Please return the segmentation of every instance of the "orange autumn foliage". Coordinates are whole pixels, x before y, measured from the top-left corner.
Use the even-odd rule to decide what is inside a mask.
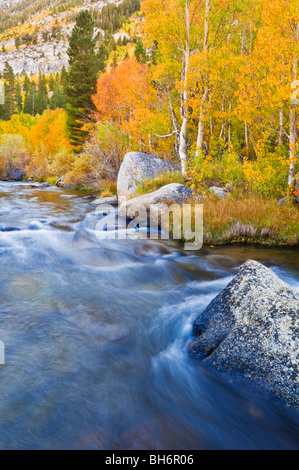
[[[159,98],[159,93],[155,86],[151,76],[151,68],[147,65],[138,62],[135,57],[127,59],[117,67],[112,69],[110,72],[103,75],[98,79],[97,92],[93,98],[97,111],[97,118],[101,123],[110,122],[118,129],[125,133],[129,137],[132,150],[143,150],[151,153],[154,152],[159,155],[169,155],[173,146],[173,142],[169,140],[162,140],[157,136],[168,132],[169,126],[169,119],[163,108],[167,102]]]
[[[66,129],[66,114],[64,110],[59,108],[55,110],[47,109],[37,121],[36,125],[31,130],[29,137],[31,150],[35,151],[43,147],[49,155],[54,155],[63,149],[68,151],[72,148],[70,144]]]
[[[110,73],[106,73],[99,78],[97,86],[97,92],[93,99],[98,111],[98,116],[101,121],[130,121],[135,110],[141,107],[146,107],[149,101],[150,90],[149,81],[149,69],[147,65],[139,63],[135,58],[129,58],[117,67],[112,69]]]

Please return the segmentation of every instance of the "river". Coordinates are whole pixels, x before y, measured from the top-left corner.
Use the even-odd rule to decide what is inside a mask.
[[[54,188],[34,189],[27,183],[0,182],[0,339],[5,345],[5,365],[0,365],[0,449],[148,449],[152,450],[283,449],[299,449],[298,414],[244,383],[205,368],[189,357],[188,346],[192,338],[192,322],[236,273],[238,267],[247,259],[255,259],[270,267],[284,280],[299,291],[299,259],[297,249],[272,249],[234,246],[203,249],[197,252],[187,252],[172,242],[144,240],[99,240],[94,229],[98,217],[86,194]]]

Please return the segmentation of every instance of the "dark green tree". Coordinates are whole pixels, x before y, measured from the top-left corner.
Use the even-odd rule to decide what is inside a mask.
[[[117,52],[114,52],[113,54],[111,66],[112,68],[116,68],[118,64],[118,59]]]
[[[5,82],[5,101],[4,105],[1,105],[1,118],[5,120],[9,120],[14,113],[17,112],[17,106],[16,85],[16,81],[14,73],[12,68],[6,60],[3,75]]]
[[[146,63],[147,57],[146,50],[141,39],[142,38],[138,38],[135,48],[135,56],[137,60],[141,63]]]
[[[68,80],[68,76],[65,66],[63,66],[61,72],[60,78],[60,82],[64,90],[66,91],[67,87]]]
[[[65,96],[64,89],[60,81],[60,77],[58,76],[55,81],[53,78],[53,83],[52,83],[50,88],[52,93],[51,95],[50,102],[50,109],[65,108],[66,106],[66,101]]]
[[[16,95],[16,108],[18,113],[20,113],[22,112],[23,102],[21,86],[19,82],[17,82],[16,85],[15,89]]]
[[[48,94],[46,80],[45,75],[40,73],[39,75],[38,86],[38,90],[36,94],[36,103],[35,112],[38,114],[42,114],[47,107],[48,105]]]
[[[69,41],[68,55],[69,57],[69,70],[67,76],[66,98],[67,104],[66,108],[68,117],[67,120],[68,130],[72,145],[74,145],[78,152],[87,138],[89,133],[83,126],[90,120],[95,107],[91,96],[96,93],[97,77],[97,64],[95,48],[96,42],[94,24],[92,17],[89,11],[83,9],[78,16]]]
[[[104,44],[101,44],[98,51],[97,56],[97,68],[99,72],[104,72],[106,68],[107,62],[109,55],[107,48]]]
[[[36,112],[36,85],[33,80],[31,82],[29,78],[26,74],[23,87],[24,93],[24,99],[23,112],[30,115],[35,116]]]

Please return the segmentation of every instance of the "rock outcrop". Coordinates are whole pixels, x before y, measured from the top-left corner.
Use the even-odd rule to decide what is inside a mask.
[[[181,206],[184,204],[202,203],[202,198],[191,189],[183,184],[174,183],[164,186],[158,190],[129,200],[121,204],[119,211],[119,216],[129,215],[133,215],[141,205],[148,213],[150,212],[151,216],[160,220],[162,214],[171,206],[175,204]]]
[[[22,181],[23,178],[25,178],[26,174],[21,170],[17,168],[11,168],[6,172],[6,176],[8,180],[13,181]]]
[[[137,152],[126,153],[118,175],[117,189],[120,202],[124,202],[129,197],[135,194],[138,184],[149,178],[152,179],[158,176],[159,174],[169,172],[180,171],[180,166],[172,162],[160,159],[154,156]]]
[[[0,0],[0,9],[4,10],[7,18],[10,18],[11,24],[7,25],[7,29],[3,35],[0,44],[0,72],[4,71],[6,61],[10,64],[15,74],[21,74],[24,70],[28,75],[32,74],[36,75],[40,73],[47,74],[60,72],[64,66],[68,69],[68,56],[67,52],[69,44],[68,39],[75,25],[74,18],[74,14],[86,9],[100,12],[107,3],[107,0],[85,0],[83,5],[74,5],[63,11],[56,11],[54,15],[49,12],[52,8],[45,8],[45,3],[32,0],[31,4],[26,5],[20,0]],[[15,43],[15,37],[18,32],[18,28],[10,27],[15,25],[15,17],[19,18],[22,12],[22,22],[26,27],[27,31],[37,30],[36,44],[21,44],[21,47],[16,48]],[[60,26],[60,39],[53,37],[52,28],[56,20]],[[103,37],[103,31],[95,27],[95,33]],[[114,3],[119,4],[119,0],[109,0],[109,3]],[[114,37],[124,36],[124,33],[118,33],[118,36],[114,35]]]
[[[194,330],[196,337],[190,348],[191,352],[195,358],[202,360],[205,365],[215,367],[221,371],[244,377],[254,382],[287,404],[299,408],[298,353],[298,332],[299,294],[288,285],[277,277],[274,272],[256,261],[247,261],[239,270],[238,274],[232,281],[210,304],[194,323]]]

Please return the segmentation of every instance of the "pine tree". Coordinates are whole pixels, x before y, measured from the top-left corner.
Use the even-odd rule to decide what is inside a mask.
[[[3,74],[3,78],[5,79],[5,102],[3,106],[2,115],[4,120],[9,120],[13,114],[17,111],[16,87],[16,82],[14,73],[12,68],[7,61],[5,62],[5,66]]]
[[[98,51],[97,56],[97,67],[98,71],[103,72],[105,71],[106,67],[107,60],[109,55],[106,46],[103,44],[101,44]]]
[[[141,39],[139,38],[138,38],[135,49],[135,56],[139,63],[146,63],[147,57],[146,50]]]
[[[22,111],[23,103],[22,93],[21,86],[19,82],[17,82],[15,90],[16,92],[16,104],[17,112],[20,113]]]
[[[38,90],[36,96],[36,112],[37,114],[41,114],[44,112],[48,105],[48,95],[46,81],[45,75],[44,75],[40,73],[39,76],[38,86]]]
[[[29,114],[33,116],[35,116],[36,112],[36,86],[34,82],[35,81],[30,81],[29,77],[26,75],[25,77],[23,89],[25,94],[24,99],[23,111],[25,114]]]
[[[60,83],[63,88],[65,93],[66,93],[68,81],[68,74],[66,70],[65,66],[63,66],[60,77]]]
[[[50,99],[50,109],[64,108],[66,107],[66,103],[64,90],[62,85],[61,85],[59,77],[55,80],[53,80],[52,89],[51,88],[52,94],[52,95]]]
[[[92,99],[92,95],[96,92],[97,78],[96,54],[95,50],[96,42],[93,18],[88,10],[82,10],[77,18],[76,23],[69,41],[69,47],[68,51],[69,61],[69,71],[67,75],[66,100],[67,100],[67,113],[68,117],[67,122],[69,134],[72,144],[78,152],[87,138],[89,133],[84,126],[90,120],[91,115],[95,108]]]

